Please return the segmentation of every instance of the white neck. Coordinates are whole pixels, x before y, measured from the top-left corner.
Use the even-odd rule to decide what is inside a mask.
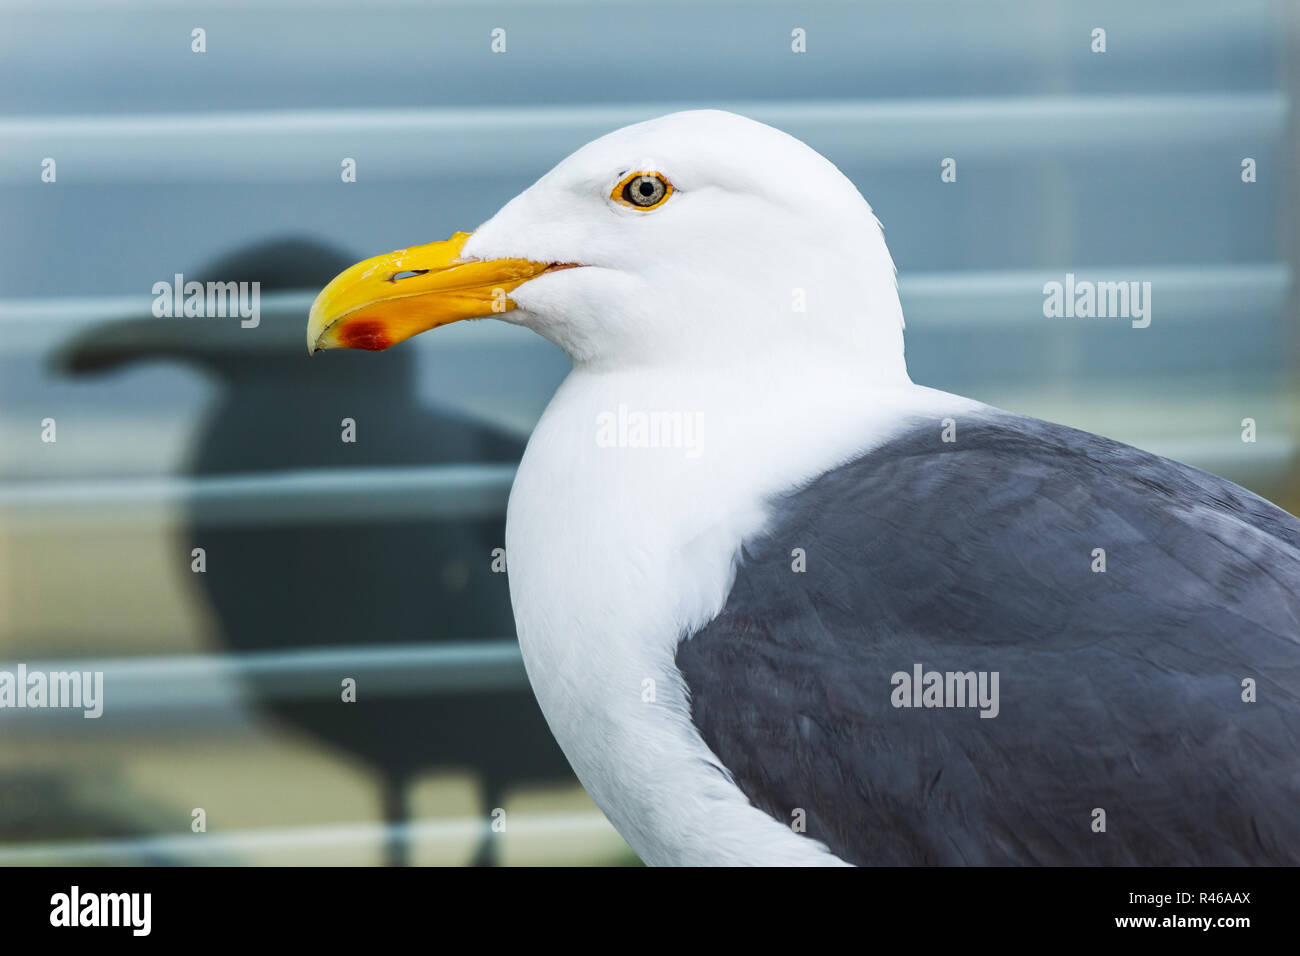
[[[822,847],[751,806],[738,789],[704,762],[713,759],[691,723],[687,698],[673,660],[679,640],[709,622],[726,603],[740,544],[764,527],[766,500],[883,441],[915,414],[943,414],[965,401],[904,382],[882,390],[860,381],[852,368],[839,376],[822,365],[812,377],[792,374],[786,357],[765,372],[747,361],[741,369],[713,368],[707,375],[658,369],[609,371],[575,368],[556,394],[534,432],[514,483],[507,518],[507,556],[513,607],[528,674],[550,726],[584,786],[642,858],[651,863],[837,863]],[[694,448],[600,447],[598,422],[617,419],[621,405],[625,412],[678,412],[697,416],[698,440]]]

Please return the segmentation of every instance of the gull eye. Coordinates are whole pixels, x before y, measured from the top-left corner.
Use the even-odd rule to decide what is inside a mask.
[[[643,210],[653,209],[664,203],[673,191],[673,187],[661,174],[654,172],[639,171],[630,174],[623,178],[612,192],[611,197],[622,204]]]

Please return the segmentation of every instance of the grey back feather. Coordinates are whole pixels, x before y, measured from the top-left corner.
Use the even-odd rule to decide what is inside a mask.
[[[692,696],[692,715],[704,739],[752,802],[785,823],[805,821],[806,831],[848,861],[864,864],[1231,864],[1300,862],[1300,521],[1225,479],[1083,432],[1006,413],[959,423],[956,442],[943,443],[937,423],[927,423],[777,501],[769,531],[748,544],[724,612],[678,647],[677,661]],[[941,672],[999,672],[999,715],[982,719],[975,708],[894,707],[892,675],[918,665]],[[1255,681],[1257,701],[1243,701],[1245,680]],[[793,571],[796,548],[806,552],[806,571]],[[1097,548],[1105,550],[1105,572],[1093,570]]]

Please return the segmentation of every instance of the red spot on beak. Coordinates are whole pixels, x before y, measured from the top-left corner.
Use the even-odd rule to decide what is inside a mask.
[[[338,333],[340,344],[348,348],[376,351],[387,349],[393,344],[393,340],[386,330],[383,322],[379,320],[361,318],[347,322]]]

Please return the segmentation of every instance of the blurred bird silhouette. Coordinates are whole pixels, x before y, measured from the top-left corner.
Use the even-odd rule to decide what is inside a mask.
[[[304,352],[301,316],[263,312],[259,328],[245,330],[235,318],[142,318],[108,322],[77,334],[58,351],[54,362],[69,374],[101,373],[143,361],[181,361],[211,376],[220,391],[194,442],[187,469],[196,477],[312,468],[518,462],[523,440],[455,415],[416,407],[414,353],[401,350],[352,362],[345,375]],[[184,530],[186,546],[206,549],[207,573],[195,576],[210,602],[229,650],[244,652],[349,645],[488,640],[514,635],[506,575],[491,571],[491,551],[504,545],[504,517],[202,527],[191,514]],[[484,825],[510,788],[527,783],[570,783],[575,781],[528,688],[436,696],[366,697],[364,685],[351,705],[326,695],[314,700],[277,700],[253,679],[250,690],[269,713],[369,764],[381,780],[390,865],[408,863],[408,790],[413,777],[432,769],[464,769],[478,776]],[[295,289],[316,291],[355,258],[312,241],[285,239],[245,248],[212,264],[193,277],[199,281],[260,282],[262,293]],[[486,866],[496,861],[495,842],[489,833],[480,843],[473,862]],[[356,420],[356,443],[341,441],[343,418]]]

